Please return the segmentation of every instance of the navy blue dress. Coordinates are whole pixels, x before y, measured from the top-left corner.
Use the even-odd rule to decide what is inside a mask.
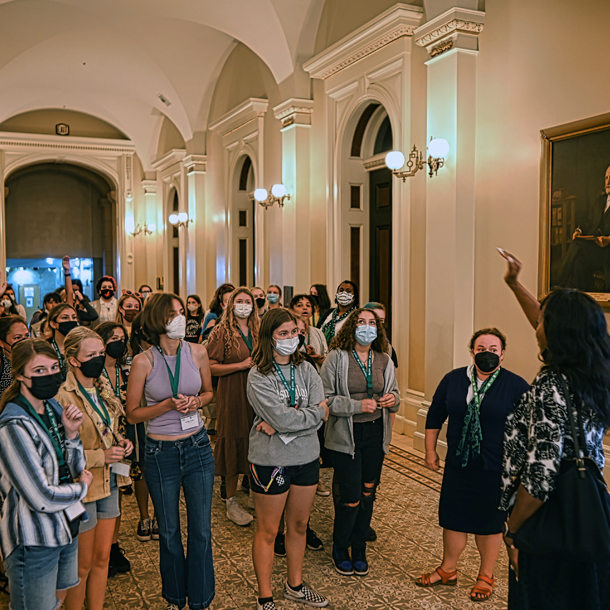
[[[440,429],[448,417],[447,440],[448,449],[439,505],[439,525],[445,529],[479,535],[494,535],[502,532],[507,513],[498,509],[500,503],[504,429],[506,418],[524,393],[528,392],[529,386],[525,380],[505,369],[501,369],[497,378],[485,395],[481,404],[480,417],[482,435],[481,454],[477,460],[470,457],[466,467],[461,467],[461,457],[455,454],[462,436],[462,430],[467,409],[467,397],[470,384],[467,366],[447,373],[437,388],[426,420],[426,429]]]

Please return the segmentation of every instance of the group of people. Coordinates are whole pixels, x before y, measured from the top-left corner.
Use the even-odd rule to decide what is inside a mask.
[[[30,328],[1,284],[0,343],[2,354],[0,413],[0,547],[13,610],[70,610],[103,609],[108,575],[130,568],[118,541],[122,495],[134,492],[141,515],[136,534],[140,541],[159,539],[162,594],[169,610],[209,608],[215,594],[211,520],[214,479],[218,475],[227,518],[238,526],[247,527],[254,518],[237,500],[240,475],[257,519],[252,555],[258,585],[257,610],[275,610],[272,581],[274,555],[288,556],[283,597],[315,607],[327,607],[329,599],[302,581],[305,549],[321,549],[323,544],[309,525],[314,497],[332,494],[320,482],[320,467],[332,466],[334,511],[332,561],[336,572],[347,577],[369,575],[368,542],[376,538],[370,522],[400,398],[397,382],[397,358],[384,324],[386,313],[383,303],[360,304],[358,286],[347,280],[338,286],[332,307],[325,285],[317,284],[282,306],[282,288],[219,286],[206,310],[197,294],[186,299],[145,286],[117,297],[116,281],[107,275],[96,284],[100,300],[89,303],[64,258],[65,290],[50,294]],[[583,423],[585,452],[603,469],[603,434],[610,425],[610,340],[603,311],[590,296],[575,290],[555,290],[541,304],[519,283],[520,262],[509,253],[506,280],[535,329],[544,366],[532,385],[502,366],[507,340],[496,327],[477,330],[470,343],[471,366],[448,372],[435,392],[426,423],[426,466],[435,471],[441,467],[436,443],[447,418],[447,451],[439,508],[444,548],[442,564],[416,581],[420,587],[456,586],[459,560],[471,533],[482,557],[479,575],[470,595],[473,601],[489,600],[495,585],[494,568],[503,540],[511,563],[510,608],[606,608],[610,562],[577,562],[568,557],[546,557],[518,551],[514,542],[520,527],[551,498],[564,460],[576,457],[567,407],[574,403]],[[189,534],[185,551],[180,530],[180,493],[184,493]],[[572,403],[563,392],[567,382]]]

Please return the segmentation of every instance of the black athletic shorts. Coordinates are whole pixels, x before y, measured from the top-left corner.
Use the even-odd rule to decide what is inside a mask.
[[[320,469],[319,458],[309,463],[298,466],[277,467],[269,466],[262,466],[250,464],[250,472],[251,490],[256,493],[271,495],[275,495],[282,494],[288,491],[291,485],[302,486],[313,486],[318,484]]]

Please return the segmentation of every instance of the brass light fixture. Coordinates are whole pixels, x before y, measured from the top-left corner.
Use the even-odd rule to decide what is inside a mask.
[[[170,223],[178,228],[186,228],[189,223],[193,222],[193,219],[189,218],[187,212],[181,212],[177,214],[175,213],[170,214],[168,219]]]
[[[146,223],[143,225],[137,224],[134,230],[130,232],[134,237],[142,233],[144,233],[145,236],[150,235],[156,230],[156,223]]]
[[[424,161],[423,154],[414,144],[410,153],[407,162],[403,153],[399,151],[391,151],[386,155],[385,162],[394,175],[400,178],[405,182],[407,178],[412,177],[427,164],[429,167],[429,176],[437,175],[438,170],[444,166],[445,158],[449,151],[449,143],[444,139],[438,139],[431,137],[428,147],[428,160]],[[405,165],[406,160],[406,169],[401,170]]]
[[[283,184],[274,184],[271,189],[271,194],[266,189],[262,188],[256,189],[254,192],[254,197],[257,202],[266,209],[270,207],[277,202],[280,208],[283,208],[285,200],[290,200],[290,194],[287,193],[286,188]]]

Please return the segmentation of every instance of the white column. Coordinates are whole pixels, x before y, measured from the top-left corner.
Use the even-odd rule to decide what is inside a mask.
[[[144,215],[143,220],[146,226],[151,223],[155,224],[156,228],[153,233],[144,235],[145,249],[146,281],[155,291],[157,286],[156,282],[156,278],[162,276],[162,271],[158,269],[157,262],[157,251],[161,242],[162,228],[157,220],[158,213],[157,192],[157,180],[142,180],[142,186],[144,194]]]
[[[427,179],[425,361],[425,399],[430,400],[441,378],[452,369],[470,363],[467,345],[473,331],[474,317],[475,191],[476,66],[478,50],[477,34],[482,30],[484,13],[453,8],[416,30],[417,44],[427,47],[432,57],[427,63],[427,96],[428,140],[431,136],[447,139],[451,147],[444,166],[437,175]],[[422,449],[425,407],[420,414],[415,442]]]
[[[134,289],[135,276],[134,267],[134,255],[133,251],[134,237],[130,232],[135,225],[133,202],[133,153],[129,153],[122,156],[121,184],[117,194],[117,243],[116,280],[120,288]]]
[[[186,285],[188,294],[201,294],[206,295],[207,286],[206,281],[206,242],[205,238],[206,224],[205,193],[206,180],[205,180],[207,157],[203,155],[189,155],[183,159],[186,174],[188,195],[187,210],[188,215],[191,220],[185,232],[186,240]]]
[[[5,181],[5,167],[4,152],[0,149],[0,271],[2,279],[6,280],[6,234],[5,211],[5,192],[6,188]]]
[[[282,180],[291,200],[286,200],[282,211],[282,221],[283,249],[282,253],[284,285],[293,286],[295,293],[308,291],[311,281],[311,274],[310,171],[310,150],[312,100],[291,98],[273,109],[275,117],[282,121]]]

